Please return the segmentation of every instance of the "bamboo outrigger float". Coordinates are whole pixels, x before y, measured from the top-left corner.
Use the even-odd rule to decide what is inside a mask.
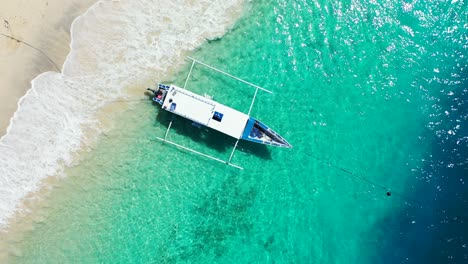
[[[148,88],[154,95],[153,100],[161,105],[163,109],[193,121],[199,124],[216,130],[237,139],[229,158],[227,161],[205,154],[178,144],[167,139],[168,134],[172,124],[172,119],[163,138],[157,137],[160,140],[196,154],[218,161],[239,169],[243,168],[230,162],[231,161],[240,139],[262,144],[287,148],[292,147],[284,138],[264,124],[250,116],[258,91],[260,90],[269,93],[273,93],[268,90],[227,73],[192,58],[188,57],[193,62],[183,88],[172,85],[159,84],[156,90]],[[256,88],[254,96],[251,102],[249,110],[247,114],[241,112],[200,95],[196,94],[185,89],[192,71],[195,63],[199,64],[247,84]]]

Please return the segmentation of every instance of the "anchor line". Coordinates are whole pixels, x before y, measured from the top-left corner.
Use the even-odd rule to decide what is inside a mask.
[[[341,171],[351,176],[359,179],[373,186],[381,189],[385,191],[386,191],[387,196],[391,196],[394,195],[399,197],[403,200],[407,202],[412,202],[420,205],[420,207],[423,203],[419,201],[409,197],[401,193],[393,191],[391,188],[385,186],[370,180],[362,175],[356,174],[346,169],[339,166],[335,165],[320,158],[312,155],[309,155],[313,158],[324,164],[328,165],[328,166],[340,171]]]

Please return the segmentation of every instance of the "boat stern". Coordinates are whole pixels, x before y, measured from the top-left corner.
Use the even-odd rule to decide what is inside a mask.
[[[158,89],[154,90],[149,88],[146,89],[153,93],[153,97],[152,100],[157,103],[161,105],[163,105],[163,103],[168,91],[169,91],[170,86],[159,83],[158,85]]]

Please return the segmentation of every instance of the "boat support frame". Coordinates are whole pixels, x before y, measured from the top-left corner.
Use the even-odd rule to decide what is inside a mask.
[[[238,169],[243,170],[243,167],[232,163],[231,162],[240,139],[240,138],[236,140],[235,144],[231,152],[229,159],[226,161],[198,151],[181,145],[171,141],[167,140],[167,137],[173,121],[172,118],[165,133],[164,138],[156,137],[159,140],[165,143],[168,143],[182,149],[193,153],[225,164]],[[230,77],[244,83],[256,88],[253,98],[250,105],[249,110],[247,115],[250,116],[255,100],[259,90],[272,94],[273,92],[271,91],[251,83],[234,76],[211,66],[195,59],[191,57],[186,57],[192,61],[192,63],[183,88],[186,89],[187,84],[195,63],[197,63],[206,67]]]

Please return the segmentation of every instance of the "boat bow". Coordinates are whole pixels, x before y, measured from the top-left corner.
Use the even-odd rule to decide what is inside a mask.
[[[277,133],[263,123],[259,121],[254,118],[250,117],[247,123],[243,133],[241,139],[257,143],[275,146],[287,148],[291,148],[293,146]]]

